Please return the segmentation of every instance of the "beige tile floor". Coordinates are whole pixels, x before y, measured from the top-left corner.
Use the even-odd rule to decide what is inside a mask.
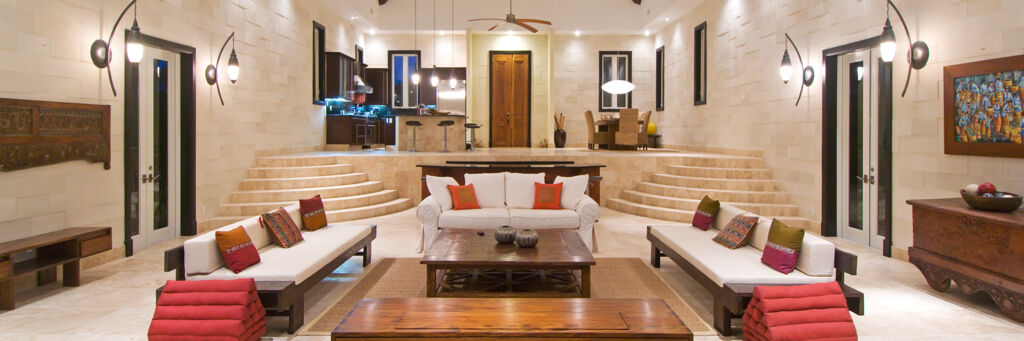
[[[81,287],[68,289],[54,284],[17,293],[18,306],[17,310],[0,312],[0,340],[143,340],[155,305],[154,290],[174,274],[162,272],[162,251],[182,242],[181,238],[146,250],[131,257],[83,271]],[[988,298],[962,295],[956,289],[946,293],[938,293],[929,288],[916,268],[908,263],[879,256],[880,252],[837,240],[839,246],[859,254],[859,275],[848,277],[847,282],[866,293],[866,315],[853,317],[862,340],[907,340],[930,339],[975,340],[1024,340],[1024,325],[1003,317]],[[599,257],[648,257],[649,245],[645,238],[645,225],[665,222],[604,209],[597,228],[600,248]],[[374,258],[391,257],[415,257],[418,228],[414,208],[397,213],[361,221],[378,224],[378,237],[374,244]],[[306,295],[307,321],[318,315],[335,298],[344,293],[362,272],[357,258],[346,263],[330,277]],[[666,261],[658,271],[706,321],[711,321],[711,296],[671,261]],[[290,336],[283,332],[284,318],[270,318],[267,335],[277,340],[328,340],[325,336],[312,337]],[[716,335],[697,340],[719,340]]]

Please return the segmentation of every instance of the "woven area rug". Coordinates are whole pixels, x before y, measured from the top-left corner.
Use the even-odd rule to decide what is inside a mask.
[[[302,335],[328,335],[344,318],[353,307],[363,298],[402,298],[425,297],[426,291],[425,266],[420,264],[418,258],[384,258],[370,268],[350,290],[327,308],[318,316],[307,323],[297,334]],[[597,264],[591,268],[592,298],[660,298],[665,300],[687,327],[696,335],[716,335],[713,331],[671,287],[649,266],[640,258],[597,258]]]

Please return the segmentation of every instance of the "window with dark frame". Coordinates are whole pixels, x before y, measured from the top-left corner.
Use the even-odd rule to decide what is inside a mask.
[[[417,107],[419,103],[419,87],[412,83],[411,77],[414,73],[418,72],[421,66],[420,51],[416,50],[407,50],[403,51],[388,51],[389,84],[392,90],[389,97],[390,105],[394,108],[408,109]]]
[[[600,89],[601,85],[614,80],[621,80],[632,82],[632,51],[599,51],[599,82],[598,86],[599,94],[599,112],[616,112],[622,109],[631,107],[632,93],[614,95]]]
[[[324,56],[325,52],[324,43],[325,45],[325,28],[326,27],[313,20],[313,48],[312,52],[313,58],[312,76],[313,90],[313,104],[324,105],[325,94],[324,90],[326,82],[325,74],[324,70],[325,64]]]
[[[665,98],[664,94],[665,88],[664,84],[665,80],[665,52],[664,54],[665,47],[661,46],[656,51],[656,98],[655,111],[665,111]]]
[[[706,104],[707,92],[706,94],[707,76],[706,74],[707,70],[707,45],[706,22],[703,22],[694,28],[694,105],[702,105]]]

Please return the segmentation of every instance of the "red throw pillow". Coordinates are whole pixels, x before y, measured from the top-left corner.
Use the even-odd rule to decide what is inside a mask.
[[[266,229],[269,229],[273,238],[278,245],[284,248],[290,247],[303,240],[303,236],[287,211],[280,207],[278,210],[262,214],[260,218],[261,225]]]
[[[240,226],[236,228],[228,231],[215,231],[215,238],[218,248],[227,267],[236,274],[253,265],[261,261],[258,251],[252,243],[250,238],[243,227]]]
[[[453,207],[455,210],[474,209],[479,209],[480,207],[476,197],[474,188],[472,184],[463,186],[447,185],[448,188],[452,195]]]
[[[314,231],[327,225],[327,220],[323,203],[319,194],[314,197],[309,199],[299,199],[301,217],[304,227],[309,231]]]
[[[563,183],[549,184],[543,184],[535,181],[535,197],[533,209],[561,209],[561,192]]]

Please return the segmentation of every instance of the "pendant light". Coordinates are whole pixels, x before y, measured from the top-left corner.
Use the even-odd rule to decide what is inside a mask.
[[[614,80],[603,83],[600,88],[604,91],[614,95],[619,95],[629,93],[635,89],[635,85],[630,82],[626,80]]]
[[[454,42],[455,38],[454,23],[454,0],[450,0],[450,8],[451,12],[450,16],[451,22],[451,33],[450,37],[451,43],[450,64],[451,68],[449,73],[450,73],[449,81],[450,89],[454,90],[457,85],[457,80],[455,76],[455,70],[454,57],[455,49]]]
[[[792,65],[788,51],[788,45],[783,56],[781,65],[779,71],[784,84],[788,84],[788,82],[791,78],[792,72]]]
[[[890,22],[889,14],[889,8],[892,8],[896,13],[903,27],[907,37],[908,43],[911,43],[907,56],[908,64],[908,69],[907,76],[901,96],[904,98],[909,86],[910,77],[913,70],[919,70],[926,66],[930,53],[928,45],[922,41],[913,41],[910,36],[906,22],[901,13],[894,3],[890,0],[886,0],[887,19],[883,27],[883,31],[880,37],[880,41],[879,48],[881,53],[881,57],[884,62],[889,62],[893,61],[895,57],[896,41],[895,35]]]
[[[432,35],[433,40],[432,53],[433,65],[431,74],[430,81],[431,86],[436,88],[439,84],[439,78],[436,71],[437,70],[436,63],[437,46],[436,43],[437,36],[436,23],[436,1],[432,3],[432,26],[433,30]]]
[[[414,21],[414,50],[418,51],[417,38],[418,38],[417,29],[418,24],[417,15],[418,5],[418,1],[414,0],[414,9],[413,13]],[[410,77],[412,84],[417,85],[420,83],[420,79],[419,68],[417,68],[411,75]]]
[[[109,46],[109,42],[113,40],[114,34],[119,24],[129,9],[134,9],[134,13],[133,24],[126,36],[125,43],[125,53],[129,62],[133,63],[137,63],[141,61],[143,57],[142,34],[137,22],[137,0],[132,0],[122,11],[115,22],[110,34],[107,40],[98,39],[93,42],[90,48],[90,57],[95,66],[102,69],[106,67],[112,91],[115,97],[118,96],[114,85],[110,68],[110,63],[112,58]]]
[[[234,46],[235,39],[233,31],[223,44],[214,63],[207,66],[205,74],[207,83],[211,85],[215,85],[217,90],[218,96],[223,107],[224,104],[223,99],[219,85],[218,77],[219,75],[218,68],[219,62],[228,43],[232,42],[232,48],[228,63],[227,73],[229,79],[232,83],[236,83],[240,72],[240,68],[238,58]]]

